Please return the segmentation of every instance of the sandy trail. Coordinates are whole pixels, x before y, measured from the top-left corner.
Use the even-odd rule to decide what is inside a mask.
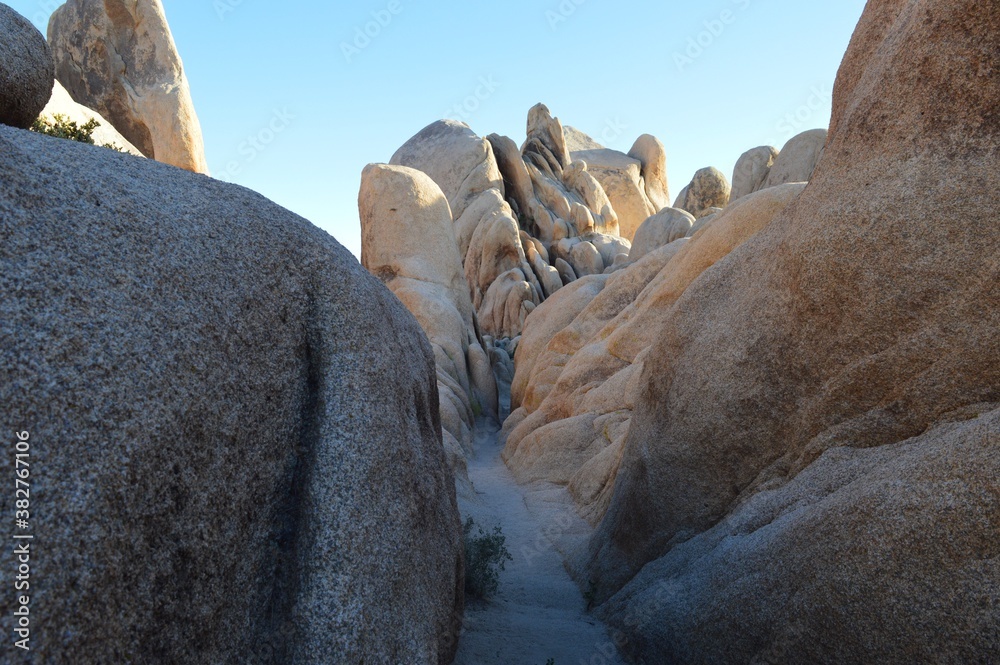
[[[506,546],[513,557],[502,574],[499,595],[488,603],[469,602],[456,665],[546,665],[552,658],[555,665],[618,665],[623,664],[604,625],[586,612],[586,601],[564,567],[555,545],[582,541],[590,531],[588,525],[575,514],[565,489],[547,483],[519,486],[502,461],[495,427],[480,425],[477,435],[475,458],[469,461],[469,475],[476,489],[476,496],[459,498],[463,519],[470,516],[487,530],[498,524],[506,537]]]

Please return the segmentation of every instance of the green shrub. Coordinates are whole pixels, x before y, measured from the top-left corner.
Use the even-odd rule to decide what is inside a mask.
[[[58,138],[65,139],[87,144],[94,145],[93,133],[101,124],[95,119],[91,119],[82,126],[59,113],[53,115],[51,119],[44,115],[37,118],[30,129],[35,132]],[[124,152],[123,148],[112,143],[106,143],[101,146],[120,152]]]
[[[505,570],[505,562],[514,560],[505,546],[506,539],[498,525],[489,534],[481,527],[477,527],[470,516],[465,523],[463,530],[464,536],[466,567],[465,590],[467,596],[480,599],[488,599],[495,595],[499,588],[499,573]],[[473,533],[474,526],[477,531]]]

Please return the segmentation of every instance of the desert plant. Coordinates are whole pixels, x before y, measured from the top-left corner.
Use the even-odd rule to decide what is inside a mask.
[[[36,119],[30,129],[35,132],[58,138],[65,139],[87,144],[94,145],[93,133],[101,124],[93,118],[81,126],[64,115],[58,113],[53,115],[51,119],[43,115]],[[101,146],[120,152],[124,152],[123,148],[112,143],[106,143]]]
[[[496,526],[491,532],[487,532],[480,526],[476,526],[474,520],[470,516],[463,527],[466,565],[465,590],[467,596],[485,600],[495,595],[499,588],[499,574],[505,570],[505,562],[514,560],[505,546],[506,539],[500,527]]]

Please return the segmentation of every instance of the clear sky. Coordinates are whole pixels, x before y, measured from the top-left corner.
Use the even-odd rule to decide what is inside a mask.
[[[508,0],[504,3],[461,0],[355,0],[351,3],[310,0],[162,0],[187,72],[205,138],[208,162],[214,175],[256,190],[324,228],[355,254],[361,252],[357,200],[361,172],[366,163],[387,161],[399,146],[429,123],[447,115],[464,121],[483,136],[495,131],[523,142],[527,109],[541,100],[566,124],[573,125],[609,146],[626,152],[642,133],[656,134],[667,148],[671,195],[675,197],[699,168],[713,165],[729,175],[741,152],[762,144],[781,145],[796,132],[829,125],[833,80],[865,1],[807,2],[800,0]],[[57,0],[4,0],[44,29]]]

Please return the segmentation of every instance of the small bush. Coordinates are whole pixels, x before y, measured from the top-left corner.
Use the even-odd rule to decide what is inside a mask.
[[[41,116],[37,118],[30,129],[35,132],[58,138],[65,139],[87,144],[94,145],[93,133],[101,124],[94,118],[81,126],[61,114],[54,114],[50,120],[47,116]],[[101,146],[120,152],[124,152],[123,148],[112,143],[106,143]]]
[[[505,571],[505,562],[514,560],[505,546],[506,539],[498,525],[489,533],[476,526],[471,516],[465,523],[463,530],[464,536],[466,567],[465,590],[467,596],[485,600],[494,596],[498,592],[500,572]],[[474,526],[478,532],[473,533]]]

